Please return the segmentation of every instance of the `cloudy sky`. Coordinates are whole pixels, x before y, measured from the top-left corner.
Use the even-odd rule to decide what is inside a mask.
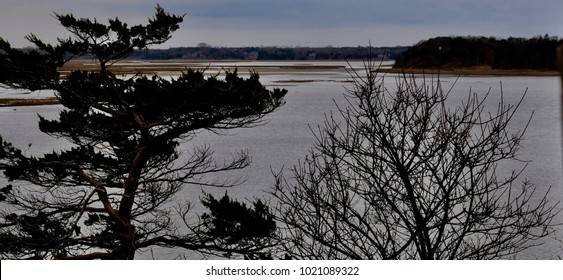
[[[186,14],[185,20],[172,39],[160,47],[193,46],[203,42],[216,46],[349,46],[365,45],[384,46],[411,45],[425,39],[437,36],[462,35],[509,37],[532,37],[538,35],[563,36],[563,0],[557,0],[264,0],[51,0],[0,0],[0,35],[14,46],[21,47],[29,45],[23,37],[32,32],[47,41],[54,41],[55,37],[67,35],[52,16],[53,12],[62,13],[72,13],[76,16],[94,18],[100,21],[116,17],[133,24],[144,23],[153,13],[157,1],[166,10],[175,14]]]

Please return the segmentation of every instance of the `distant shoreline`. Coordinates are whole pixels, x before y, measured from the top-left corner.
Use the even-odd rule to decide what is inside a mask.
[[[508,76],[547,77],[558,76],[560,75],[559,71],[553,70],[520,69],[497,69],[475,68],[449,68],[443,69],[409,68],[392,68],[388,69],[381,69],[377,72],[392,73],[421,74],[438,75],[448,75],[471,76]]]

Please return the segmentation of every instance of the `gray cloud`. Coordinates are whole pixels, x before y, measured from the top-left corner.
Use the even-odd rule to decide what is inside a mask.
[[[504,37],[513,36],[528,37],[547,33],[563,37],[563,0],[449,0],[423,0],[417,1],[401,0],[181,0],[159,0],[160,4],[171,13],[187,14],[185,22],[172,40],[165,46],[194,45],[200,42],[230,46],[251,45],[352,45],[363,44],[371,39],[374,44],[390,45],[411,44],[423,39],[439,35],[479,35]],[[52,12],[70,12],[81,17],[95,17],[99,20],[117,16],[126,21],[141,23],[151,16],[155,5],[154,0],[100,0],[96,1],[68,0],[35,1],[30,0],[3,0],[0,16],[0,35],[16,45],[26,45],[23,36],[32,32],[49,41],[65,34],[51,16]]]

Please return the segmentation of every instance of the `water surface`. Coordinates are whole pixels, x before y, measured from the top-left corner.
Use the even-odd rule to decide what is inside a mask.
[[[343,96],[346,87],[350,86],[348,73],[345,69],[350,69],[346,62],[322,62],[321,66],[342,66],[308,69],[302,68],[298,71],[283,69],[261,72],[261,81],[269,87],[287,88],[286,104],[267,116],[263,125],[252,128],[230,130],[221,135],[202,131],[193,141],[182,144],[181,148],[187,152],[199,145],[209,145],[216,153],[216,158],[229,157],[242,149],[247,150],[252,158],[251,166],[243,170],[213,176],[243,177],[247,179],[244,184],[227,190],[208,188],[204,191],[217,195],[227,193],[241,199],[256,197],[271,199],[268,193],[274,182],[272,172],[284,170],[287,177],[291,176],[289,169],[308,152],[315,140],[312,130],[323,123],[325,116],[337,110],[336,105],[347,106]],[[504,103],[516,104],[525,91],[527,94],[512,123],[511,129],[522,129],[533,113],[519,157],[527,162],[512,162],[502,166],[504,170],[518,169],[528,164],[521,178],[526,178],[538,188],[538,192],[544,192],[551,187],[551,200],[555,202],[563,200],[561,141],[561,122],[559,92],[559,77],[501,77],[479,76],[465,77],[444,76],[439,77],[445,88],[454,85],[448,103],[455,105],[464,100],[470,90],[482,95],[491,90],[486,106],[493,111],[500,100],[502,87]],[[38,114],[53,119],[63,107],[57,106],[9,107],[0,108],[0,134],[30,155],[51,151],[65,145],[64,140],[52,138],[39,132],[37,126]],[[552,237],[545,239],[545,244],[527,251],[516,257],[527,259],[545,259],[563,257],[563,244]],[[138,254],[140,258],[168,258],[174,258],[178,254],[170,249]],[[195,202],[201,195],[202,188],[188,185],[181,195]],[[241,65],[247,67],[276,67],[274,62],[253,62]],[[393,89],[396,76],[388,74],[385,79],[389,87]],[[283,66],[311,64],[316,62],[284,62]],[[563,238],[563,230],[559,229],[556,237]],[[363,64],[354,61],[353,66],[359,69]],[[212,65],[211,69],[220,69],[224,65]],[[563,223],[563,214],[557,220]],[[237,64],[233,63],[224,66],[232,67]]]

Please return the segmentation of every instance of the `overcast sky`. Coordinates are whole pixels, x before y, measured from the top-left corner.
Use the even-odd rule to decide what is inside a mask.
[[[186,14],[185,20],[172,39],[160,47],[194,46],[201,42],[216,46],[348,46],[367,45],[370,41],[373,46],[411,45],[425,39],[437,36],[462,35],[508,37],[532,37],[538,35],[563,36],[563,0],[368,0],[153,0],[0,0],[0,35],[14,46],[19,47],[30,45],[23,37],[31,32],[52,43],[56,37],[67,35],[52,16],[53,12],[62,13],[72,13],[78,17],[95,18],[99,21],[117,17],[132,24],[144,23],[153,13],[157,1],[166,10],[175,14]]]

